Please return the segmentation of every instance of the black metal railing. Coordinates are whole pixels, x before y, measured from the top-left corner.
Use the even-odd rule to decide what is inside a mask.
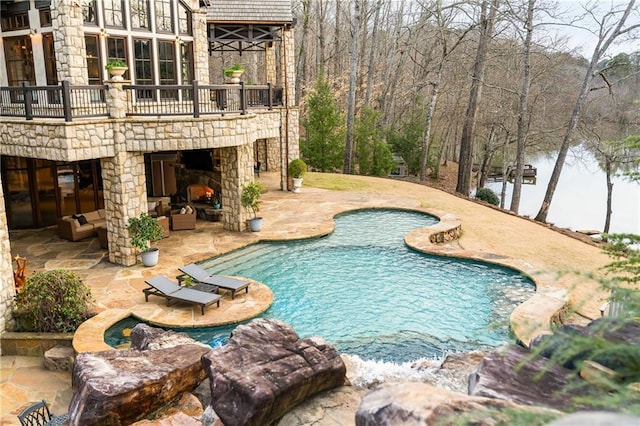
[[[195,81],[190,85],[125,85],[124,90],[130,91],[127,97],[126,114],[130,116],[171,116],[186,115],[196,117],[203,115],[237,113],[246,114],[249,109],[271,109],[275,106],[283,106],[283,88],[270,85],[244,85],[246,84],[200,85]],[[38,86],[0,87],[0,116],[23,117],[30,121],[36,118],[63,118],[67,121],[81,117],[105,117],[110,115],[106,100],[109,87],[104,85],[71,86],[68,81],[64,81],[58,86]]]
[[[248,109],[266,109],[270,110],[275,106],[282,106],[282,88],[275,88],[270,84],[262,86],[253,85],[249,86],[242,83],[235,85],[226,84],[220,85],[201,85],[196,80],[190,85],[128,85],[123,89],[131,91],[130,96],[131,101],[126,115],[135,116],[189,115],[197,118],[203,115],[237,113],[246,114]]]
[[[25,84],[19,87],[8,87],[0,88],[0,116],[25,117],[28,121],[37,118],[63,118],[69,123],[73,118],[84,117],[109,116],[105,100],[108,87],[103,85],[71,86],[68,81],[63,81],[59,86],[30,86]]]

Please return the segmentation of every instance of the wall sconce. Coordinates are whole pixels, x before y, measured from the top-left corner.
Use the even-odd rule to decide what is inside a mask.
[[[29,36],[32,38],[36,36],[37,34],[37,29],[30,29]]]
[[[104,28],[100,28],[99,37],[101,38],[105,38],[107,35],[106,30]]]

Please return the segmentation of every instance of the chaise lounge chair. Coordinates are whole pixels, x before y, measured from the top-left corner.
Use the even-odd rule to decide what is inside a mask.
[[[193,264],[186,265],[179,268],[183,273],[191,277],[198,282],[215,286],[227,290],[231,291],[232,300],[235,298],[235,293],[244,289],[247,294],[248,292],[249,282],[239,280],[225,277],[218,275],[211,275],[209,272],[197,265],[192,263]],[[179,281],[182,277],[178,277]]]
[[[165,276],[160,275],[144,281],[151,287],[143,289],[147,303],[149,295],[154,295],[166,298],[168,306],[172,300],[200,305],[203,316],[204,314],[204,308],[209,305],[216,303],[219,308],[220,304],[221,295],[215,294],[209,292],[183,287],[175,283]],[[218,289],[211,289],[215,291]]]

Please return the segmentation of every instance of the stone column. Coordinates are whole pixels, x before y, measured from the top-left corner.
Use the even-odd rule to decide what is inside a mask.
[[[12,310],[15,293],[15,285],[12,272],[13,270],[6,212],[1,177],[0,180],[0,333],[11,330],[13,326]]]
[[[287,190],[290,186],[287,169],[290,161],[300,156],[299,147],[299,111],[295,104],[295,82],[296,78],[295,65],[295,57],[294,28],[290,26],[284,28],[282,32],[281,72],[281,76],[284,87],[284,102],[285,106],[281,111],[281,128],[284,132],[281,136],[282,140],[280,156],[281,172],[281,190]]]
[[[272,83],[275,87],[279,82],[277,76],[277,66],[276,43],[273,43],[269,46],[268,44],[265,50],[265,77],[267,83]]]
[[[223,217],[224,228],[233,231],[244,231],[247,227],[247,221],[249,215],[241,204],[241,200],[242,186],[253,180],[253,152],[251,144],[244,144],[244,145],[225,148],[220,149],[221,154],[222,198],[222,204],[225,210]]]
[[[132,82],[128,80],[121,80],[117,81],[109,80],[105,82],[109,87],[106,101],[107,105],[107,109],[111,118],[125,118],[130,95],[132,91],[125,91],[123,87],[125,84],[129,84]]]
[[[59,81],[68,80],[71,85],[84,85],[88,84],[88,77],[85,58],[86,50],[83,27],[84,23],[81,2],[64,0],[53,0],[51,7],[53,33],[57,72]]]
[[[109,258],[110,262],[127,266],[134,265],[137,259],[137,249],[131,246],[129,233],[127,226],[129,217],[137,217],[142,212],[147,212],[147,202],[144,157],[143,153],[133,153],[120,151],[113,157],[101,159],[102,173],[104,188],[106,217],[108,226]],[[114,138],[117,144],[124,144],[124,134],[119,128],[122,123],[114,123]]]
[[[115,156],[101,159],[102,172],[109,247],[109,260],[113,263],[129,266],[135,264],[137,259],[137,250],[131,246],[127,225],[129,217],[136,217],[142,212],[147,212],[146,176],[143,153],[131,153],[126,150],[125,124],[118,119],[126,117],[127,97],[130,92],[123,89],[124,84],[131,83],[127,81],[111,81],[105,82],[109,87],[107,98],[107,104],[110,115],[113,119],[112,126]]]
[[[201,8],[203,9],[194,10],[192,14],[194,61],[194,78],[198,80],[199,84],[206,85],[210,84],[209,69],[209,56],[208,51],[209,45],[207,32],[208,28],[206,20],[206,8]],[[192,82],[183,82],[183,84],[189,84]]]

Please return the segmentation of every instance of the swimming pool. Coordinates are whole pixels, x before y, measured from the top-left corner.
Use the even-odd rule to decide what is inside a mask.
[[[280,243],[260,243],[204,262],[202,266],[215,274],[244,276],[264,283],[274,292],[274,303],[262,316],[280,319],[291,325],[302,338],[319,335],[336,346],[340,352],[359,356],[364,359],[404,362],[424,357],[440,356],[443,352],[472,350],[496,346],[510,339],[508,324],[509,315],[516,306],[533,295],[535,288],[531,280],[516,271],[487,263],[421,254],[404,245],[404,235],[412,230],[437,223],[437,218],[417,212],[387,209],[350,212],[337,216],[335,232],[322,238]],[[224,343],[235,326],[210,329],[184,330],[196,338],[215,346]]]

